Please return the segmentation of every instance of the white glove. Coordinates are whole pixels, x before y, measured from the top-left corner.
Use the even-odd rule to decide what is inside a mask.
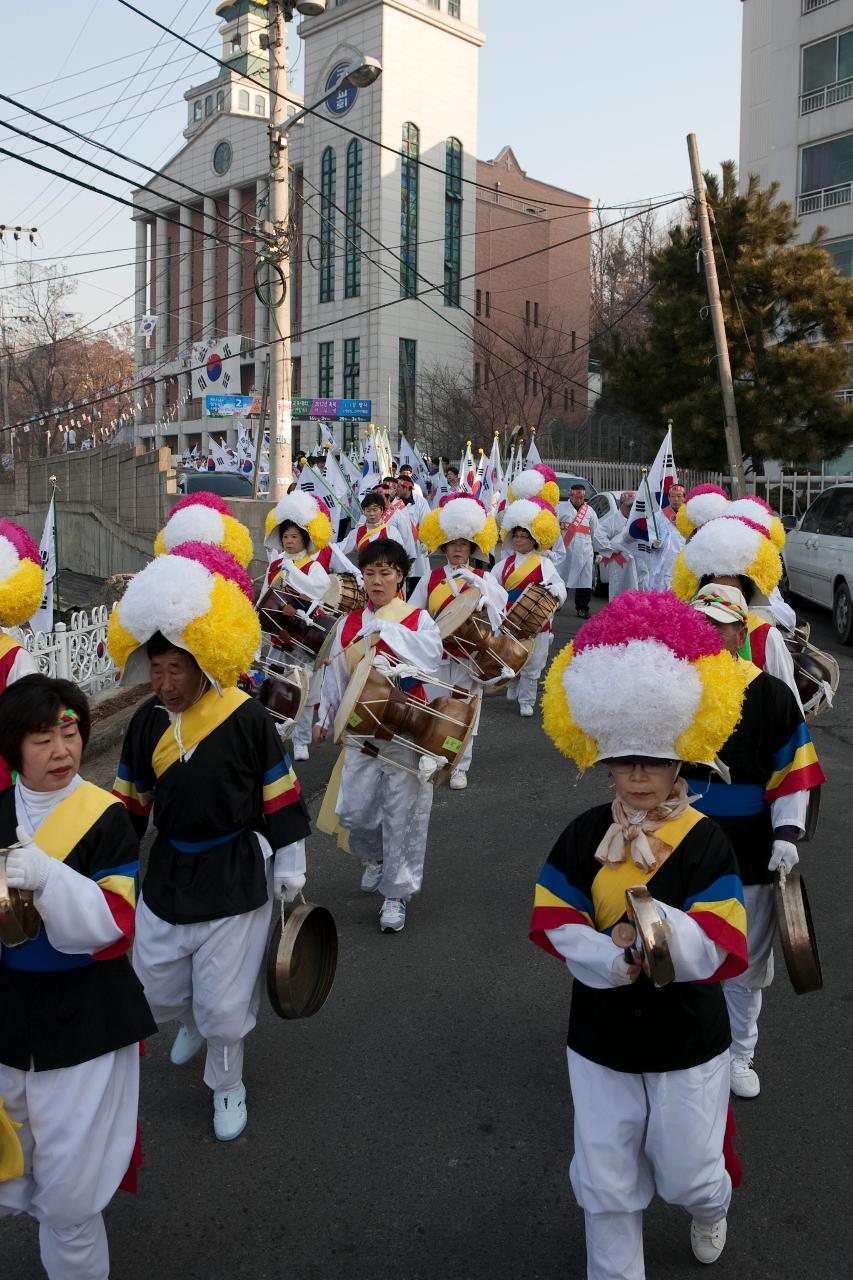
[[[772,847],[772,855],[767,868],[771,872],[778,870],[782,871],[783,877],[793,870],[799,861],[797,846],[789,841],[781,840],[774,840]]]
[[[622,952],[617,952],[615,955],[611,965],[611,977],[614,986],[631,985],[635,978],[629,970],[629,966]]]
[[[306,883],[306,876],[283,876],[274,873],[274,894],[277,899],[282,900],[286,905],[294,902]]]
[[[9,887],[37,892],[45,888],[51,869],[52,859],[37,846],[29,840],[23,829],[19,827],[16,833],[22,847],[12,849],[7,856],[6,865],[7,883]]]

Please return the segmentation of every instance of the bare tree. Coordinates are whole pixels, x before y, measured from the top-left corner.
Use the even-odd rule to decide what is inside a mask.
[[[82,327],[67,303],[75,291],[61,267],[42,268],[34,264],[25,264],[20,268],[15,309],[19,314],[13,343],[6,343],[10,368],[9,389],[9,420],[22,421],[71,405],[79,406],[76,420],[83,424],[78,436],[92,435],[96,443],[100,423],[120,407],[118,400],[87,410],[88,403],[131,381],[133,364],[131,325],[121,325],[108,333],[92,334]],[[33,453],[44,455],[63,446],[55,416],[17,435],[23,457]]]
[[[622,210],[626,220],[614,225],[612,214],[604,216],[601,209],[594,209],[591,245],[591,325],[593,352],[616,350],[621,344],[633,344],[647,331],[649,320],[645,300],[651,290],[650,265],[652,253],[663,243],[665,235],[654,210],[645,209],[630,217],[632,210]]]

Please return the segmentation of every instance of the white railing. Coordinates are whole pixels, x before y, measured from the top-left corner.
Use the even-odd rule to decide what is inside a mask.
[[[834,0],[802,0],[802,13],[807,14],[834,2]]]
[[[598,491],[619,491],[636,488],[642,479],[643,469],[641,463],[626,463],[615,461],[557,458],[546,458],[542,461],[555,471],[581,476],[590,481]],[[679,479],[689,488],[702,483],[725,484],[723,477],[718,473],[679,469]]]
[[[97,606],[90,612],[72,612],[70,624],[56,623],[52,633],[36,633],[16,627],[10,631],[33,657],[40,672],[51,677],[70,680],[78,684],[89,697],[113,685],[118,681],[118,673],[107,649],[107,633],[109,610],[104,606]]]
[[[547,218],[547,209],[541,206],[537,206],[526,201],[522,198],[510,195],[500,191],[477,189],[476,199],[525,213],[538,218]]]
[[[853,404],[853,388],[848,387],[835,393],[835,398],[846,404]]]
[[[853,483],[853,476],[822,473],[784,474],[771,478],[764,475],[747,476],[747,491],[763,498],[780,515],[801,516],[815,498],[826,489],[842,483]]]
[[[853,197],[853,183],[847,182],[816,191],[803,194],[798,197],[798,215],[819,212],[843,205],[850,204]]]
[[[801,94],[800,99],[800,114],[805,115],[837,104],[849,100],[853,95],[853,78],[846,79],[810,92]]]

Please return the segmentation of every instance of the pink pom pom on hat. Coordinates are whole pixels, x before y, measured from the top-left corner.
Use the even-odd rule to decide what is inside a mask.
[[[177,512],[188,507],[197,506],[203,506],[214,510],[225,516],[233,517],[233,513],[227,502],[218,495],[205,491],[200,491],[185,496],[177,502],[171,510],[169,518]]]
[[[13,547],[17,553],[19,558],[33,561],[36,565],[41,566],[40,554],[38,547],[25,529],[13,522],[5,520],[0,520],[0,536],[6,539]]]
[[[580,628],[574,642],[574,651],[577,655],[587,649],[626,644],[639,638],[660,641],[678,658],[693,662],[702,657],[711,656],[722,651],[722,644],[717,634],[696,610],[690,611],[695,617],[689,615],[683,602],[668,591],[641,592],[629,591],[620,594],[603,610]]]
[[[171,555],[198,562],[211,573],[216,573],[235,583],[252,603],[254,597],[251,579],[248,574],[231,555],[222,549],[211,544],[196,542],[186,542],[172,549]]]
[[[440,510],[455,501],[460,500],[476,502],[485,513],[486,508],[480,499],[474,495],[466,493],[453,493],[445,495],[441,498],[438,505]]]

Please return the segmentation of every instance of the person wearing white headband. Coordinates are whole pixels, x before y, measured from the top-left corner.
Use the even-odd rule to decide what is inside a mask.
[[[617,509],[599,522],[592,536],[594,549],[608,570],[608,594],[611,601],[624,591],[637,590],[640,584],[638,576],[640,569],[636,552],[636,542],[627,535],[628,518],[636,495],[633,491],[624,491],[620,495]],[[645,556],[641,566],[645,570]]]
[[[776,871],[789,872],[799,861],[797,844],[804,833],[809,790],[825,781],[801,708],[786,684],[739,656],[747,637],[748,602],[737,588],[725,580],[702,585],[691,604],[717,629],[723,643],[744,670],[748,681],[740,720],[718,754],[730,774],[730,782],[724,782],[716,772],[690,765],[683,772],[690,781],[694,807],[712,818],[728,834],[737,855],[745,897],[749,951],[749,969],[723,984],[732,1030],[730,1081],[733,1094],[752,1099],[760,1092],[760,1080],[753,1064],[763,992],[772,982],[774,966],[772,949],[776,931],[773,882]]]

